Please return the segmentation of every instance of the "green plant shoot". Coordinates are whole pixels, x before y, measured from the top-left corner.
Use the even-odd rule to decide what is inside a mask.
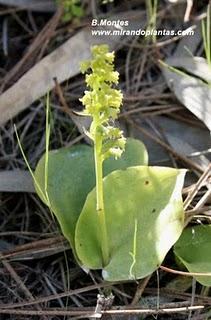
[[[211,13],[210,15],[211,8],[211,4],[208,4],[207,9],[207,14],[206,21],[204,20],[202,20],[202,34],[204,47],[206,59],[209,66],[211,67],[211,35],[210,31],[211,27]]]
[[[157,11],[158,4],[158,0],[145,0],[147,12],[147,16],[148,22],[147,30],[152,30],[152,31],[156,29]],[[152,37],[152,42],[155,43],[156,43],[156,36],[153,32]]]
[[[72,18],[77,17],[75,18],[80,18],[84,15],[84,11],[82,7],[81,1],[79,0],[56,0],[56,1],[58,5],[62,5],[64,10],[63,17],[63,21],[66,22],[70,21]]]
[[[89,132],[86,133],[93,142],[94,146],[95,172],[96,178],[96,207],[99,218],[102,235],[102,239],[101,248],[104,265],[108,265],[109,258],[108,241],[107,237],[106,222],[104,206],[103,187],[103,161],[112,156],[119,158],[124,150],[126,141],[121,130],[114,126],[114,121],[117,117],[122,103],[123,96],[120,90],[113,88],[113,86],[118,84],[119,77],[119,73],[114,70],[114,52],[109,52],[109,49],[107,45],[100,45],[92,47],[92,60],[83,62],[81,65],[81,71],[86,74],[85,81],[90,90],[86,91],[81,101],[85,108],[83,114],[93,117]]]

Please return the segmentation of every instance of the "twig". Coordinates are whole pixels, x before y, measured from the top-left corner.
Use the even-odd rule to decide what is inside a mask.
[[[149,281],[151,277],[151,275],[147,276],[143,281],[140,281],[137,287],[137,289],[133,299],[130,305],[131,306],[135,306],[139,301]]]
[[[196,280],[194,277],[192,280],[192,285],[191,300],[191,306],[195,305],[194,304],[196,291]],[[188,320],[191,320],[192,314],[192,310],[189,311]]]
[[[34,301],[35,301],[35,299],[31,293],[25,285],[24,283],[14,269],[11,265],[10,263],[5,260],[2,260],[2,263],[5,268],[9,273],[14,280],[18,286],[29,300],[29,302]],[[35,307],[37,308],[37,312],[40,312],[41,310],[40,306],[38,305]],[[44,313],[43,315],[45,320],[47,320],[47,319]],[[1,254],[0,257],[1,259]]]
[[[126,121],[132,125],[146,136],[153,140],[157,143],[164,147],[167,151],[171,152],[175,157],[179,159],[187,165],[200,172],[203,172],[203,169],[197,164],[192,161],[186,157],[182,155],[176,151],[167,144],[165,143],[161,140],[153,135],[147,130],[143,128],[138,125],[132,120],[128,117],[127,116]]]
[[[124,101],[127,102],[127,101],[129,102],[140,101],[138,102],[142,101],[147,100],[147,101],[152,100],[165,99],[173,97],[171,93],[160,93],[162,94],[142,95],[144,94],[135,95],[131,96],[133,95],[127,95],[124,97]]]
[[[61,87],[59,83],[58,82],[57,78],[52,79],[54,80],[55,85],[55,89],[61,103],[61,107],[64,112],[66,113],[72,118],[73,113],[70,108],[69,108],[65,98]]]
[[[2,263],[5,268],[10,274],[12,278],[13,278],[16,283],[24,293],[26,297],[34,301],[34,298],[21,279],[11,265],[6,260],[2,260]]]
[[[174,274],[177,274],[187,276],[191,276],[189,277],[196,276],[210,276],[211,278],[211,272],[206,273],[194,272],[187,272],[181,271],[166,267],[161,265],[160,268],[161,269],[164,271]]]
[[[32,259],[36,257],[37,258],[44,255],[47,257],[48,253],[54,254],[60,251],[64,251],[65,249],[69,249],[69,245],[67,241],[61,236],[57,236],[51,238],[34,241],[30,243],[22,245],[17,246],[16,248],[8,252],[8,251],[3,253],[0,257],[0,261],[2,260],[14,258],[17,259],[21,257],[24,261],[24,258],[28,260],[31,258]]]
[[[210,164],[207,169],[207,170],[204,171],[200,178],[195,185],[194,190],[193,188],[187,197],[184,202],[184,207],[186,210],[198,192],[204,184],[204,183],[209,175],[210,173],[211,168],[211,164]]]
[[[188,300],[190,306],[191,296],[192,296],[191,293],[183,292],[180,291],[175,289],[161,288],[160,291],[161,295],[163,296],[181,300],[181,299],[186,301]],[[195,294],[195,300],[197,300],[197,303],[210,305],[211,303],[211,297],[207,297]],[[155,295],[156,295],[157,292],[157,288],[146,288],[145,291],[146,294]]]
[[[83,116],[84,117],[79,116],[76,112],[70,109],[67,103],[61,87],[56,78],[54,78],[55,85],[55,89],[61,103],[61,107],[63,111],[69,115],[71,119],[78,129],[81,134],[79,139],[84,138],[88,144],[90,144],[90,140],[84,133],[84,128],[87,129],[86,127],[88,123],[88,128],[90,124],[90,120],[85,120],[88,118]],[[82,122],[80,118],[83,118],[84,122],[82,124]]]
[[[203,207],[204,203],[205,205],[206,203],[210,197],[211,195],[211,189],[210,187],[207,191],[198,202],[196,206],[193,208],[196,210],[198,210]]]
[[[38,298],[33,301],[25,301],[20,303],[6,304],[1,304],[0,307],[3,309],[7,309],[21,307],[25,306],[34,305],[47,302],[61,298],[68,297],[95,290],[102,288],[110,287],[115,284],[118,284],[118,282],[110,282],[108,283],[102,283],[81,288],[73,290],[70,290],[66,292],[60,293],[55,295],[51,295],[44,297]]]
[[[159,106],[145,107],[141,107],[130,110],[124,112],[119,115],[119,118],[123,117],[136,113],[140,112],[141,114],[141,118],[148,117],[156,116],[158,115],[172,113],[172,112],[182,110],[183,108],[177,105],[166,105],[164,106]],[[156,111],[153,111],[154,110]],[[146,111],[148,112],[145,112]]]
[[[187,0],[187,5],[184,17],[184,22],[188,22],[190,18],[191,11],[193,6],[193,0]]]
[[[29,47],[26,53],[22,58],[5,77],[2,82],[2,85],[0,89],[0,92],[2,92],[7,84],[15,77],[20,70],[23,71],[23,68],[27,61],[32,58],[32,54],[34,56],[37,52],[37,51],[46,39],[47,38],[49,38],[49,30],[51,30],[50,34],[52,34],[52,28],[55,28],[59,21],[63,11],[60,7],[55,14],[40,32]]]
[[[196,208],[189,210],[185,211],[185,213],[187,217],[191,217],[202,214],[206,216],[207,215],[209,215],[210,217],[211,213],[211,206],[203,206],[205,207],[201,207],[196,209]]]
[[[81,310],[75,310],[47,309],[43,309],[39,311],[34,310],[20,309],[0,309],[0,314],[5,314],[24,315],[28,315],[32,316],[33,315],[38,316],[42,315],[51,316],[79,316],[87,318],[87,317],[92,318],[100,318],[104,315],[114,315],[112,316],[119,315],[125,316],[132,315],[155,315],[162,314],[181,313],[188,312],[191,310],[195,311],[196,310],[202,310],[206,307],[202,305],[197,305],[195,306],[174,307],[170,308],[150,309],[143,309],[139,308],[129,309],[118,309],[122,307],[116,307],[116,309],[107,310],[103,310],[99,313],[95,314],[94,309],[90,310],[85,310],[81,308]]]

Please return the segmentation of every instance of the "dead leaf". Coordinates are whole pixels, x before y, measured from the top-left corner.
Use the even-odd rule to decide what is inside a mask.
[[[172,148],[182,155],[189,158],[193,153],[198,152],[198,156],[193,158],[195,163],[199,164],[204,169],[208,163],[210,159],[200,154],[201,151],[202,153],[210,148],[210,135],[208,130],[193,126],[187,124],[181,121],[160,116],[155,116],[153,123],[160,128],[161,128],[164,135],[166,137]],[[162,147],[150,139],[149,139],[143,135],[137,130],[134,128],[130,130],[132,130],[132,136],[139,139],[143,141],[146,146],[150,156],[150,164],[154,165],[158,163],[162,165],[170,165],[168,154]],[[152,135],[155,133],[152,128],[149,128],[147,124],[143,122],[140,122],[140,126],[149,131]]]
[[[198,77],[203,79],[208,82],[211,82],[211,68],[207,63],[207,62],[204,58],[200,57],[185,57],[181,58],[174,57],[176,58],[170,58],[165,61],[168,64],[176,67],[177,68],[182,68],[188,71],[188,73],[192,74]]]
[[[13,170],[9,171],[0,171],[0,192],[35,192],[32,179],[30,173],[26,171],[20,170]]]
[[[178,100],[186,107],[197,117],[211,130],[211,86],[206,83],[211,81],[211,69],[207,63],[205,59],[197,57],[184,58],[171,58],[166,60],[167,64],[174,67],[176,69],[180,68],[180,69],[184,70],[183,73],[177,72],[176,70],[172,71],[170,68],[163,66],[162,71],[167,83],[170,88],[175,94]]]

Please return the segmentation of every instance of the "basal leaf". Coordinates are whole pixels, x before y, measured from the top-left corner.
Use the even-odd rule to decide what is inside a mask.
[[[106,221],[109,245],[110,261],[108,265],[103,266],[101,248],[101,234],[99,226],[99,218],[96,212],[96,197],[94,188],[88,195],[84,206],[77,223],[75,239],[77,255],[84,266],[93,269],[98,269],[103,268],[103,278],[110,281],[117,280],[124,280],[136,278],[142,278],[148,275],[158,268],[169,250],[179,237],[183,229],[183,224],[184,216],[181,192],[184,180],[185,170],[179,170],[170,168],[139,166],[137,167],[131,167],[125,170],[118,170],[113,172],[104,178],[104,198]]]
[[[64,235],[70,242],[74,250],[74,240],[75,226],[80,213],[82,209],[88,193],[92,190],[95,185],[95,178],[93,148],[85,145],[78,145],[68,148],[64,148],[49,152],[48,173],[48,185],[47,190],[51,208],[58,220]],[[133,139],[127,139],[126,148],[121,158],[117,160],[113,159],[109,159],[105,161],[104,176],[116,169],[124,169],[130,166],[143,165],[147,165],[148,161],[148,155],[145,147],[140,141]],[[38,163],[35,173],[35,177],[44,193],[45,177],[45,154]],[[39,190],[35,187],[37,192],[41,199],[43,200]]]
[[[194,273],[211,273],[211,257],[210,253],[211,243],[211,225],[199,225],[193,226],[188,228],[184,230],[181,236],[177,242],[174,247],[174,251],[176,256],[185,266],[189,272]],[[205,286],[211,286],[211,276],[194,276],[198,282]]]

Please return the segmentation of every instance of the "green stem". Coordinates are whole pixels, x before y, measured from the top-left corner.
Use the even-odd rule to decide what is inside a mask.
[[[211,66],[211,43],[210,28],[210,18],[211,20],[210,14],[210,10],[211,4],[208,4],[207,11],[207,60],[209,65]]]
[[[103,261],[103,265],[105,266],[108,264],[109,260],[109,251],[108,244],[107,229],[105,215],[104,205],[103,188],[103,159],[101,153],[102,141],[102,137],[96,132],[95,136],[94,147],[95,164],[96,184],[96,188],[97,212],[99,220],[101,232],[101,246]]]

